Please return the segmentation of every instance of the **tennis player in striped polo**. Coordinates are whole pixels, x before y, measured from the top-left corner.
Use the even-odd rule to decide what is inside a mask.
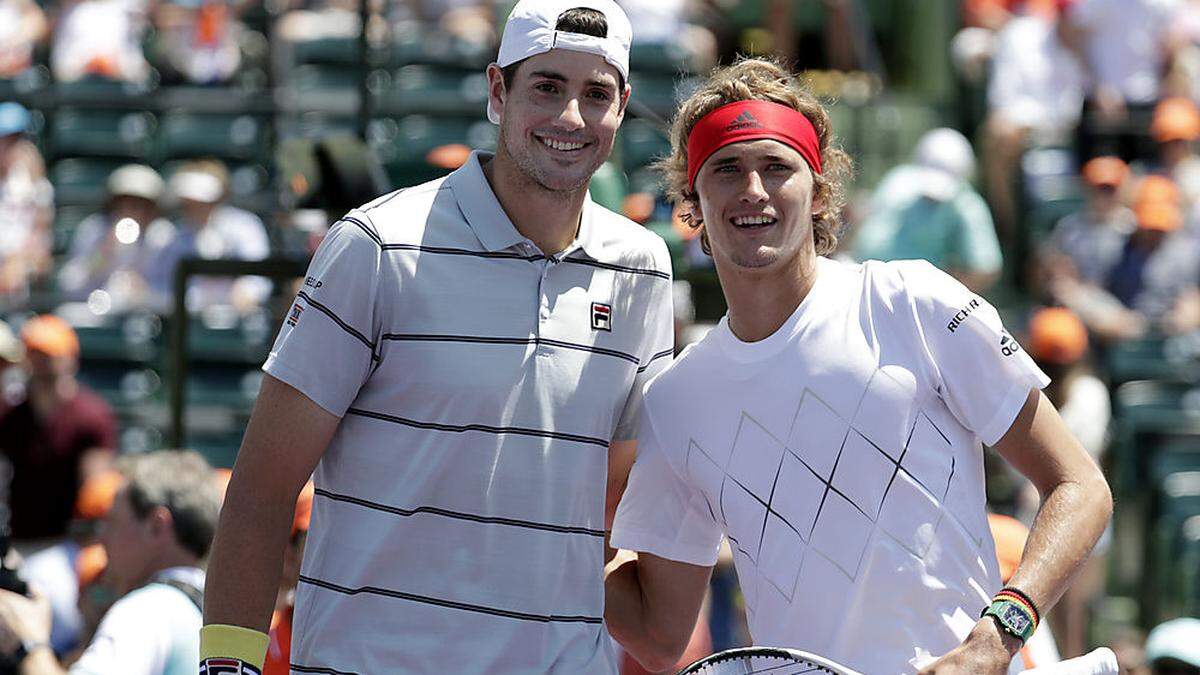
[[[251,673],[260,663],[295,496],[315,466],[315,501],[296,601],[291,666],[294,673],[616,673],[615,658],[602,622],[607,473],[619,486],[631,463],[641,385],[668,362],[673,344],[669,253],[660,238],[589,200],[587,182],[609,154],[628,99],[629,21],[613,0],[521,0],[507,21],[497,63],[489,66],[489,117],[501,126],[496,154],[475,152],[463,167],[441,180],[395,192],[353,211],[334,227],[318,250],[264,369],[268,373],[235,467],[210,569],[201,660],[209,675],[234,667]]]
[[[606,618],[615,637],[652,667],[670,664],[686,643],[723,536],[731,543],[754,643],[813,652],[860,672],[995,675],[1020,667],[1011,658],[1065,588],[1109,520],[1112,502],[1104,477],[1039,390],[1049,381],[1007,332],[990,304],[923,260],[850,265],[823,257],[835,250],[846,158],[837,148],[827,112],[787,71],[769,62],[750,59],[716,73],[683,104],[672,131],[673,154],[665,163],[668,187],[701,227],[730,309],[722,322],[651,382],[645,394],[638,455],[612,529],[612,544],[640,554],[610,567]],[[1038,487],[1043,501],[1019,567],[1002,590],[986,517],[982,443],[991,446]]]

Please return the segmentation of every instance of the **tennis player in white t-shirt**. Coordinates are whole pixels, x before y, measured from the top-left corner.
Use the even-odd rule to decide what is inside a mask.
[[[669,188],[706,237],[730,311],[718,326],[651,382],[645,394],[637,458],[611,532],[613,545],[639,554],[610,564],[606,585],[606,622],[622,645],[651,669],[665,667],[683,651],[724,536],[731,543],[754,644],[807,650],[866,673],[1004,673],[1044,612],[1059,598],[1109,520],[1112,499],[1103,476],[1040,392],[1047,379],[1004,328],[992,306],[924,261],[848,264],[821,257],[834,250],[846,159],[836,148],[827,112],[788,73],[772,63],[752,59],[718,71],[684,103],[672,129],[673,153],[664,163]],[[1003,591],[986,516],[981,442],[991,446],[1038,487],[1043,499],[1022,563]]]

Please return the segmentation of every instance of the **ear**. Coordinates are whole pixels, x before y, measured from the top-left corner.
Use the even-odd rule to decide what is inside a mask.
[[[173,517],[169,509],[164,506],[156,506],[151,510],[146,519],[148,528],[151,535],[155,541],[170,541],[174,539],[174,535]]]
[[[488,82],[487,86],[488,92],[488,100],[494,110],[503,118],[503,110],[507,92],[506,92],[502,70],[497,64],[493,63],[487,67],[486,73]]]
[[[625,87],[619,98],[619,104],[618,117],[622,121],[631,95],[631,85],[626,81]]]

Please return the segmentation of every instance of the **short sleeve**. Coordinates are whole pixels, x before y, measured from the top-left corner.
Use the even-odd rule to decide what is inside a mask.
[[[660,239],[656,239],[656,248],[654,257],[656,269],[667,272],[669,278],[649,277],[645,281],[653,284],[646,312],[646,329],[639,351],[639,361],[634,381],[614,432],[613,441],[633,440],[638,434],[638,419],[641,409],[642,393],[647,383],[671,362],[674,342],[674,318],[672,294],[671,264],[665,243]]]
[[[915,316],[938,392],[956,418],[988,445],[994,445],[1006,433],[1027,399],[1030,391],[1047,385],[1049,380],[1032,359],[1005,329],[997,312],[986,300],[973,293],[949,275],[922,261],[910,261],[899,267],[905,291]]]
[[[377,301],[381,269],[381,249],[365,215],[336,223],[316,251],[300,290],[290,308],[263,368],[270,375],[292,386],[330,413],[341,418],[368,378],[377,359],[379,327]]]
[[[711,566],[716,564],[722,533],[701,493],[683,480],[670,464],[658,442],[651,422],[645,418],[638,440],[638,453],[624,494],[618,506],[610,539],[612,547],[648,553],[664,558],[696,565]]]

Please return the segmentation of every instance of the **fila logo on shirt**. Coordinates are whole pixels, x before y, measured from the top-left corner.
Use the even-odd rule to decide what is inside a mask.
[[[744,111],[732,122],[726,126],[725,131],[732,131],[751,128],[762,128],[763,125],[748,111]]]
[[[225,658],[207,658],[200,663],[199,675],[261,675],[261,671],[253,666],[237,659]]]
[[[593,330],[599,330],[611,332],[611,316],[612,310],[610,305],[594,302],[591,305],[591,326]]]
[[[1002,353],[1006,356],[1011,356],[1021,351],[1021,347],[1017,341],[1006,331],[1004,331],[1001,336],[1000,345]]]

